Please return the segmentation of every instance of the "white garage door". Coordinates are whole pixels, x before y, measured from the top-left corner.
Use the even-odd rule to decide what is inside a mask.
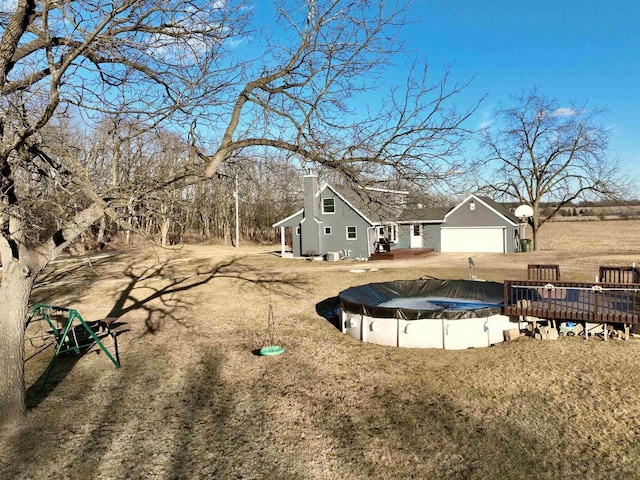
[[[499,228],[443,228],[441,231],[441,252],[488,252],[505,253],[505,242],[504,238],[506,229],[498,227]]]

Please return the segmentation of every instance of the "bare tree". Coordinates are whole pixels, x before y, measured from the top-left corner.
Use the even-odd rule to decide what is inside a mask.
[[[482,133],[483,146],[488,155],[476,165],[483,172],[490,175],[481,189],[499,198],[531,205],[535,214],[528,220],[532,230],[534,249],[539,230],[545,222],[563,208],[578,199],[597,198],[622,198],[626,193],[626,185],[622,178],[618,159],[609,156],[607,150],[610,131],[596,122],[600,110],[589,110],[586,104],[563,106],[555,100],[542,96],[535,89],[529,93],[524,93],[514,98],[514,106],[500,110],[496,115],[495,126],[488,127]],[[541,209],[541,202],[554,204],[551,210]]]
[[[406,84],[383,95],[385,69],[402,47],[397,33],[404,23],[409,3],[360,0],[331,0],[281,1],[277,6],[278,35],[250,28],[252,8],[241,1],[160,0],[107,0],[63,2],[17,0],[12,11],[0,13],[0,255],[4,269],[0,291],[3,304],[0,313],[0,423],[21,418],[24,411],[23,329],[33,285],[42,269],[104,215],[125,228],[139,201],[164,190],[183,187],[204,178],[215,178],[219,166],[241,154],[250,157],[251,148],[274,148],[330,168],[354,183],[392,173],[416,180],[436,181],[444,176],[467,133],[461,125],[472,111],[458,112],[450,101],[464,85],[448,86],[446,77],[432,86],[426,82],[426,67],[410,72]],[[190,144],[180,168],[144,178],[128,175],[121,156],[105,156],[103,172],[111,172],[113,179],[96,181],[75,142],[52,142],[47,133],[60,117],[82,124],[82,133],[91,136],[104,117],[136,124],[139,130],[162,128],[182,134]],[[42,199],[58,197],[53,229],[47,230],[28,213],[34,201],[33,184],[41,186]],[[116,139],[118,129],[113,129],[110,150],[113,154],[134,145],[129,139]],[[380,101],[366,109],[351,106],[356,99],[360,105],[372,91]]]

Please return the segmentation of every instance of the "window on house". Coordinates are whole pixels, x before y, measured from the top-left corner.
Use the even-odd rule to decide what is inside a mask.
[[[383,226],[379,227],[379,235],[380,237],[384,237],[385,235],[385,228],[386,227]]]
[[[395,225],[389,225],[388,227],[389,231],[388,236],[389,234],[389,238],[392,243],[397,243],[398,241],[398,225],[393,224]]]
[[[347,226],[346,229],[347,240],[356,240],[357,238],[357,227],[355,226]]]
[[[296,235],[298,235],[298,237],[301,233],[301,227],[299,226],[297,227],[296,228]]]
[[[325,214],[330,214],[335,213],[335,199],[333,198],[324,198],[322,202],[322,212]]]
[[[421,225],[417,224],[413,226],[413,236],[420,236],[421,234],[420,230],[420,226]]]
[[[330,235],[332,234],[332,230],[330,226],[326,226],[325,228],[324,226],[324,234],[326,235]]]

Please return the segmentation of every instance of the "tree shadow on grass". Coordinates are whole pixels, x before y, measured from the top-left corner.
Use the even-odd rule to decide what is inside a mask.
[[[121,253],[116,251],[97,255],[87,255],[83,256],[58,259],[51,263],[50,266],[38,275],[37,288],[50,288],[62,283],[69,283],[79,285],[86,285],[86,283],[96,279],[98,275],[97,269],[113,261],[114,257],[118,257]]]
[[[432,478],[465,479],[504,478],[522,479],[531,478],[568,478],[568,472],[562,470],[562,457],[550,462],[540,462],[539,452],[549,451],[542,437],[537,437],[535,431],[526,431],[519,427],[519,418],[479,417],[468,411],[456,397],[456,393],[444,394],[431,389],[426,381],[420,388],[402,390],[397,387],[370,380],[356,382],[362,398],[349,397],[351,381],[347,380],[344,388],[320,377],[313,377],[313,383],[334,385],[332,390],[318,394],[309,418],[312,425],[331,439],[339,458],[337,462],[346,466],[346,474],[360,475],[364,478]],[[289,394],[305,396],[309,393],[302,388]],[[309,371],[316,371],[314,364],[309,366]],[[362,364],[353,370],[364,370]]]
[[[230,258],[216,264],[212,267],[197,267],[193,273],[177,275],[172,271],[170,262],[165,262],[144,268],[140,273],[134,265],[123,273],[128,279],[127,285],[120,293],[107,318],[114,320],[134,311],[145,313],[145,333],[153,334],[160,330],[167,321],[187,327],[187,323],[182,319],[181,314],[194,303],[185,299],[181,294],[187,291],[206,284],[215,279],[232,279],[244,284],[248,284],[255,288],[260,288],[283,295],[289,295],[285,288],[292,287],[301,288],[305,283],[295,276],[277,275],[254,269],[237,258]],[[147,281],[164,280],[168,282],[163,285],[152,285]]]
[[[266,440],[274,426],[264,385],[259,382],[252,385],[231,382],[222,375],[226,358],[206,344],[199,344],[194,351],[198,359],[179,375],[181,380],[174,383],[170,380],[176,373],[173,366],[164,360],[161,351],[151,365],[144,357],[133,357],[120,375],[114,376],[102,386],[90,384],[90,376],[85,372],[84,385],[77,384],[67,395],[73,398],[72,402],[50,406],[52,412],[39,422],[30,422],[11,444],[8,461],[0,462],[0,478],[42,478],[50,474],[52,466],[57,465],[56,476],[75,478],[222,478],[284,478],[299,480],[307,477],[299,473],[300,467],[294,459],[281,455],[282,444],[271,444]]]
[[[117,338],[130,330],[123,328],[128,324],[118,319],[131,312],[144,312],[144,334],[155,334],[169,322],[189,328],[189,324],[183,319],[183,314],[192,303],[182,295],[189,290],[205,285],[215,279],[229,278],[256,288],[262,288],[283,295],[289,295],[287,288],[295,287],[302,288],[304,282],[294,276],[276,275],[254,269],[237,258],[230,258],[216,264],[212,267],[198,267],[187,275],[176,272],[171,261],[167,261],[150,266],[132,265],[125,270],[124,275],[127,280],[124,288],[119,294],[110,311],[103,320],[87,322],[99,338],[112,337],[113,341],[107,348],[114,351],[110,352],[120,363]],[[54,362],[50,372],[46,369],[26,391],[27,407],[31,409],[36,407],[54,392],[56,388],[70,373],[83,355],[91,352],[104,353],[96,345],[95,341],[86,341],[77,351],[61,355]],[[88,335],[83,326],[79,325],[73,329],[73,337],[81,337],[85,340]],[[56,343],[49,346],[55,354]],[[81,294],[79,289],[76,294]]]
[[[109,360],[107,355],[100,347],[82,324],[76,324],[69,332],[62,344],[60,351],[56,357],[57,344],[53,339],[25,360],[25,362],[45,351],[52,351],[54,355],[46,368],[39,376],[25,391],[26,406],[28,410],[35,408],[51,394],[55,391],[58,384],[63,381],[81,359],[88,354],[102,355],[105,360]],[[128,331],[124,322],[114,322],[107,326],[103,321],[85,322],[115,361],[119,364],[120,360],[117,340],[118,336]],[[111,338],[110,342],[104,341]],[[41,319],[37,321],[45,321]]]

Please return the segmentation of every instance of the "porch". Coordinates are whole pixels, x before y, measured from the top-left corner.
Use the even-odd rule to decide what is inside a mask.
[[[412,248],[406,249],[398,249],[376,253],[371,254],[369,260],[373,261],[378,260],[388,260],[411,259],[425,257],[429,255],[434,252],[433,248]]]

